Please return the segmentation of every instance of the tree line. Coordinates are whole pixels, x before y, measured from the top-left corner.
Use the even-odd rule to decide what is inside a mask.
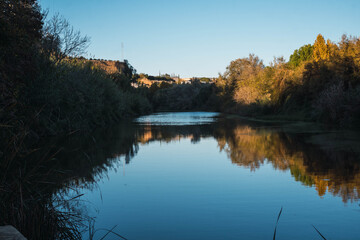
[[[314,43],[305,45],[294,51],[287,62],[283,57],[277,58],[268,66],[264,66],[263,61],[256,56],[251,54],[246,58],[238,59],[231,62],[224,74],[220,75],[215,84],[219,95],[223,103],[221,110],[253,116],[271,116],[301,120],[317,121],[344,126],[355,126],[359,124],[360,116],[360,42],[359,38],[344,35],[339,43],[335,43],[326,39],[319,33]]]

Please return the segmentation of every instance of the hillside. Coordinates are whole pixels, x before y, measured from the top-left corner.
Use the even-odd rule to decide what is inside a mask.
[[[96,66],[102,69],[108,73],[109,74],[119,73],[123,73],[128,67],[128,64],[125,59],[125,62],[111,60],[93,59],[88,60],[93,63]]]

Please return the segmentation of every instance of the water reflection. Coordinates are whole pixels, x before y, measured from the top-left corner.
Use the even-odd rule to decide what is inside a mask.
[[[220,149],[226,152],[233,163],[254,170],[258,168],[266,161],[270,162],[275,169],[285,170],[289,170],[296,181],[300,181],[307,186],[314,186],[320,196],[324,196],[327,191],[337,196],[341,196],[344,202],[355,200],[359,198],[360,188],[360,167],[359,154],[347,146],[342,149],[324,149],[321,141],[316,145],[307,142],[314,134],[304,134],[286,132],[286,127],[282,128],[268,128],[233,123],[231,128],[227,122],[226,127],[218,127],[214,135],[218,142]],[[321,132],[316,135],[319,137],[325,134]]]
[[[160,125],[123,123],[105,130],[99,131],[84,137],[79,135],[67,137],[51,145],[62,149],[56,156],[58,168],[63,170],[73,180],[67,183],[75,187],[89,187],[104,177],[109,170],[117,168],[119,157],[123,157],[125,164],[129,164],[132,157],[141,149],[140,145],[157,141],[166,142],[179,141],[185,138],[191,139],[191,143],[199,143],[201,139],[213,137],[218,143],[219,150],[225,152],[232,163],[248,168],[253,171],[259,168],[266,162],[270,162],[275,169],[284,171],[289,170],[296,181],[301,181],[304,185],[315,187],[320,197],[328,192],[341,197],[344,202],[355,200],[359,198],[360,188],[360,164],[358,152],[346,147],[339,149],[328,148],[324,149],[321,142],[314,144],[308,142],[312,137],[324,135],[323,130],[316,133],[296,133],[289,131],[288,126],[265,126],[254,123],[235,120],[221,119],[211,124],[197,125]]]
[[[324,196],[327,192],[334,196],[340,197],[344,203],[358,200],[360,195],[360,161],[357,147],[360,141],[355,136],[345,142],[343,133],[331,133],[333,137],[329,138],[329,132],[310,126],[294,126],[283,124],[266,124],[233,119],[207,119],[205,124],[197,124],[193,117],[190,123],[184,124],[183,119],[179,125],[169,117],[170,124],[161,125],[157,122],[144,124],[140,121],[136,123],[126,122],[85,135],[78,133],[55,139],[48,139],[39,146],[39,150],[35,151],[21,160],[27,163],[25,167],[22,163],[15,164],[7,171],[8,175],[1,184],[1,213],[0,221],[4,223],[11,222],[15,215],[14,211],[24,205],[24,200],[18,197],[21,190],[29,209],[41,209],[54,212],[54,197],[69,189],[77,190],[82,189],[94,189],[100,180],[107,177],[109,172],[122,168],[121,164],[131,164],[132,159],[141,149],[143,145],[147,145],[158,141],[168,143],[189,139],[194,144],[198,144],[204,139],[216,139],[219,151],[225,152],[229,160],[234,164],[255,171],[267,163],[271,163],[274,168],[281,171],[289,171],[295,180],[306,186],[315,188],[319,196]],[[34,214],[29,211],[23,213],[22,220],[30,222],[29,218],[35,218]],[[76,220],[66,219],[74,225],[66,224],[79,228],[81,223],[79,216]],[[24,222],[22,232],[30,232],[34,230]],[[70,230],[68,234],[79,235],[76,231]],[[198,118],[200,123],[204,123],[202,118]]]
[[[209,125],[193,126],[189,125],[181,126],[139,126],[142,130],[139,136],[138,141],[144,144],[153,141],[163,141],[167,142],[180,140],[182,138],[190,138],[193,143],[199,142],[201,138],[210,137],[214,137],[218,143],[220,151],[226,152],[229,159],[234,163],[242,167],[246,167],[254,171],[266,162],[270,162],[274,168],[285,171],[289,170],[296,181],[301,181],[304,185],[315,187],[319,196],[323,196],[327,192],[331,193],[336,196],[340,196],[344,202],[356,200],[359,198],[360,188],[360,163],[359,154],[356,150],[351,148],[352,144],[358,142],[357,138],[340,149],[333,149],[331,148],[323,149],[323,145],[328,144],[328,139],[324,144],[320,140],[315,145],[307,141],[316,135],[319,139],[327,133],[319,130],[317,134],[311,133],[290,133],[297,127],[291,128],[289,133],[289,126],[265,126],[250,122],[246,122],[235,120],[227,120],[223,119]]]
[[[28,146],[30,153],[16,158],[9,162],[0,161],[1,176],[0,181],[0,225],[13,225],[25,236],[29,239],[81,239],[83,230],[87,228],[92,219],[87,213],[87,203],[82,201],[79,197],[81,189],[94,189],[99,180],[107,176],[108,171],[115,168],[117,163],[117,156],[123,156],[127,165],[138,150],[137,134],[141,134],[141,130],[128,123],[118,125],[112,128],[99,131],[89,134],[76,133],[56,139],[47,139],[37,146]]]

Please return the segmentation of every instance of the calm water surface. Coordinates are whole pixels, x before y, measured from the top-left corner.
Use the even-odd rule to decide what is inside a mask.
[[[124,123],[83,140],[76,139],[67,142],[61,157],[71,159],[69,165],[77,163],[74,173],[77,177],[73,184],[80,192],[86,194],[82,198],[88,214],[96,218],[95,229],[110,228],[117,226],[114,231],[131,240],[152,239],[272,239],[279,210],[284,207],[279,222],[276,239],[321,239],[312,226],[313,225],[328,239],[360,239],[360,207],[358,201],[360,190],[360,179],[359,142],[358,133],[326,131],[312,125],[300,123],[259,123],[236,119],[225,119],[214,113],[164,113],[141,117],[132,123]],[[101,238],[105,233],[99,229],[94,238]],[[113,240],[114,235],[108,237]]]

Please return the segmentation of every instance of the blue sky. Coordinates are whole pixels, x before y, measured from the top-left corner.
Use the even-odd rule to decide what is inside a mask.
[[[254,53],[264,60],[265,65],[270,63],[274,56],[283,56],[287,59],[294,50],[305,44],[313,43],[316,37],[320,33],[334,41],[339,41],[342,34],[360,36],[360,0],[305,0],[301,1],[281,0],[255,0],[251,1],[231,0],[125,0],[38,0],[43,9],[49,9],[49,15],[58,12],[71,22],[74,28],[91,37],[91,44],[87,52],[97,58],[121,60],[121,43],[124,42],[124,56],[138,71],[150,74],[166,73],[173,74],[178,74],[182,77],[203,76],[214,77],[223,72],[230,61],[240,58],[247,57],[249,53]]]

